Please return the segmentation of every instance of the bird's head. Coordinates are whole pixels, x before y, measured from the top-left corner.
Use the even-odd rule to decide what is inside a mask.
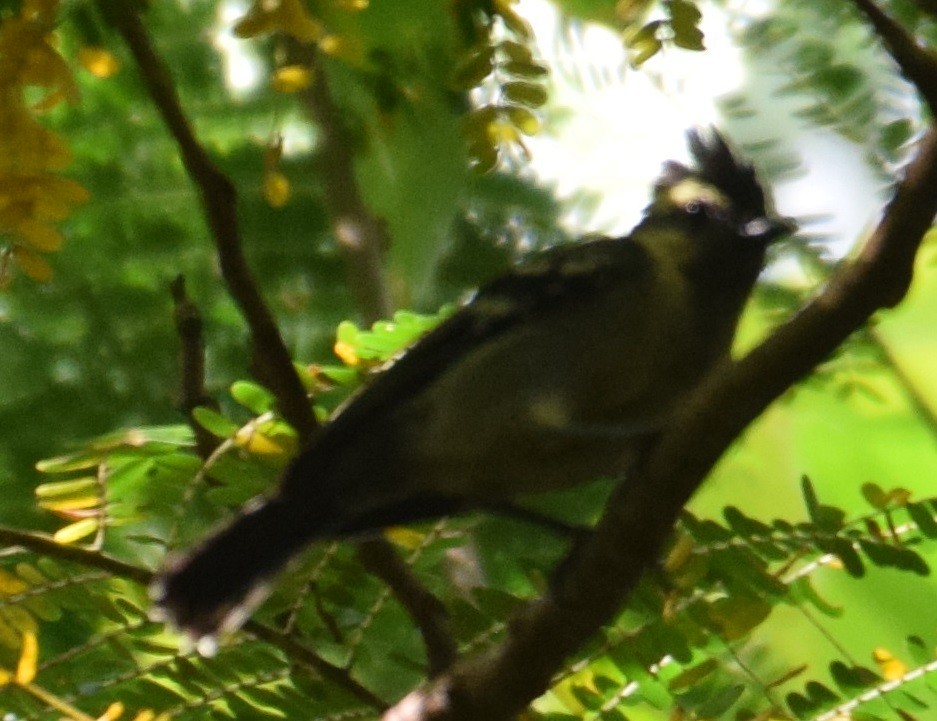
[[[693,130],[688,133],[689,148],[694,161],[693,168],[675,161],[667,162],[654,188],[653,200],[647,211],[646,223],[653,227],[668,227],[678,231],[675,236],[682,245],[678,254],[685,262],[684,271],[720,275],[736,272],[751,276],[752,282],[763,265],[766,248],[775,240],[794,231],[796,227],[791,220],[777,216],[751,164],[738,160],[722,136],[715,130],[704,132]]]

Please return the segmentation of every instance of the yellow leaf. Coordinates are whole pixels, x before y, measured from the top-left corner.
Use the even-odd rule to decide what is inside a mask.
[[[98,518],[86,518],[68,525],[60,529],[53,534],[53,540],[63,545],[67,545],[73,543],[97,532],[100,525]]]
[[[527,108],[519,106],[510,106],[507,111],[510,118],[519,131],[526,135],[531,136],[537,134],[541,127],[540,119],[531,111]]]
[[[519,134],[517,128],[509,122],[501,120],[497,120],[487,125],[487,132],[490,139],[493,143],[510,143],[519,140]]]
[[[888,681],[893,681],[902,678],[908,671],[908,667],[902,662],[896,658],[885,648],[880,647],[873,650],[873,659],[878,666],[883,677]]]
[[[390,527],[384,531],[385,538],[393,544],[408,550],[413,550],[419,547],[422,543],[424,539],[425,535],[408,527]]]
[[[45,223],[32,219],[27,219],[18,224],[15,231],[20,238],[30,244],[33,248],[45,252],[54,252],[59,250],[64,242],[64,237],[57,229]]]
[[[0,687],[9,684],[13,679],[13,674],[8,671],[4,669],[0,668]]]
[[[295,93],[307,88],[313,83],[313,76],[309,69],[302,65],[289,65],[277,69],[275,73],[271,84],[273,89],[277,92],[284,93]]]
[[[38,500],[50,499],[66,495],[81,494],[97,491],[99,482],[95,477],[89,476],[72,479],[65,481],[52,482],[41,484],[34,489],[34,493]]]
[[[261,12],[254,12],[254,7],[247,14],[235,23],[232,31],[235,36],[239,38],[244,39],[255,37],[268,33],[276,29],[275,19],[270,14]]]
[[[264,197],[269,205],[274,208],[281,208],[287,204],[291,195],[291,186],[289,181],[284,174],[278,171],[270,171],[264,174],[263,191]]]
[[[32,213],[31,203],[14,201],[7,204],[0,208],[0,227],[5,231],[12,228],[31,217]]]
[[[79,64],[95,77],[102,79],[106,79],[111,77],[116,74],[120,67],[120,63],[114,55],[104,48],[91,46],[85,46],[80,49],[77,57]]]
[[[345,341],[337,340],[333,347],[333,351],[347,366],[355,366],[359,364],[360,360],[353,346]]]
[[[301,42],[313,42],[322,36],[323,30],[321,24],[308,14],[306,7],[301,0],[280,0],[279,7],[276,12],[279,23],[279,29],[295,38]]]
[[[0,569],[0,596],[7,596],[21,593],[27,589],[28,585],[16,576]]]
[[[355,38],[347,35],[341,36],[334,34],[330,34],[323,37],[319,40],[319,47],[322,52],[330,56],[344,61],[350,65],[359,66],[363,64],[365,59],[365,53],[362,44]]]
[[[97,721],[116,721],[123,713],[125,709],[124,705],[120,702],[113,702],[107,709],[104,714],[97,719]]]
[[[23,634],[22,643],[22,648],[16,671],[15,678],[16,682],[21,685],[29,684],[35,678],[38,662],[38,642],[35,632],[28,631]]]
[[[287,449],[273,438],[261,432],[251,425],[240,428],[234,438],[235,443],[252,454],[269,456],[284,455],[287,453]]]
[[[71,498],[51,500],[40,500],[38,503],[39,507],[50,512],[65,513],[75,511],[80,511],[95,508],[101,505],[101,499],[98,494],[87,496],[82,496]]]
[[[12,248],[13,259],[17,265],[28,277],[37,282],[46,282],[50,280],[53,274],[52,268],[47,261],[36,253],[16,243]]]
[[[692,557],[695,543],[689,535],[681,534],[674,545],[670,550],[664,562],[664,568],[667,573],[675,573],[681,569]]]
[[[77,98],[77,89],[74,85],[70,70],[67,64],[54,48],[44,43],[40,43],[31,49],[26,65],[23,69],[21,79],[24,84],[65,90],[68,97]]]
[[[235,24],[233,31],[238,38],[254,37],[276,31],[290,35],[301,42],[314,42],[322,33],[322,26],[309,15],[300,0],[273,0],[263,0],[254,3],[246,15]]]
[[[38,188],[44,192],[53,195],[57,198],[67,203],[74,205],[86,203],[90,198],[90,194],[86,188],[76,181],[66,178],[49,175],[39,179]]]

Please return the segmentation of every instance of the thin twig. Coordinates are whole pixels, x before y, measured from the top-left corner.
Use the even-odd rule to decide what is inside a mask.
[[[447,626],[447,612],[445,606],[423,586],[410,567],[399,555],[391,544],[381,538],[360,542],[357,549],[358,559],[367,570],[385,582],[400,604],[414,620],[422,635],[427,652],[429,677],[434,677],[450,666],[457,656],[457,646]]]
[[[186,292],[184,276],[179,275],[169,284],[174,304],[174,320],[180,344],[179,363],[181,376],[180,383],[181,394],[180,406],[195,436],[197,453],[204,460],[208,459],[220,443],[219,439],[208,431],[193,418],[193,411],[196,407],[205,406],[217,409],[217,404],[205,389],[205,350],[202,330],[203,326],[201,314]]]
[[[148,93],[178,146],[184,166],[198,189],[218,255],[222,274],[231,295],[240,309],[250,329],[252,350],[252,368],[258,379],[274,392],[281,413],[303,438],[309,438],[317,425],[309,402],[273,316],[265,302],[243,254],[236,209],[236,191],[230,180],[219,170],[195,136],[182,108],[167,66],[156,52],[139,16],[138,4],[115,0],[98,0],[103,12],[121,35],[134,57]]]
[[[388,706],[386,701],[369,690],[352,678],[348,670],[330,663],[291,636],[256,621],[249,621],[243,626],[243,631],[283,651],[291,661],[312,669],[326,680],[347,691],[360,701],[378,711],[386,710]]]
[[[155,575],[147,569],[121,561],[102,552],[68,544],[60,544],[47,535],[0,526],[0,545],[26,549],[39,555],[75,563],[86,567],[99,569],[114,575],[147,586]]]

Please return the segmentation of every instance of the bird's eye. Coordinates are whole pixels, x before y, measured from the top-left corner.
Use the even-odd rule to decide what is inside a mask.
[[[699,214],[703,209],[702,204],[698,201],[694,200],[687,203],[684,207],[685,212],[694,215]]]

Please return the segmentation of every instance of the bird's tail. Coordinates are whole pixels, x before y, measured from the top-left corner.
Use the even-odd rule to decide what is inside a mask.
[[[310,540],[311,532],[319,526],[310,515],[315,511],[285,502],[279,495],[248,507],[230,524],[211,536],[196,550],[172,563],[153,583],[151,591],[155,604],[154,617],[166,620],[199,644],[199,651],[208,652],[212,651],[215,633],[235,630],[246,620],[250,613],[266,596],[271,578]]]

